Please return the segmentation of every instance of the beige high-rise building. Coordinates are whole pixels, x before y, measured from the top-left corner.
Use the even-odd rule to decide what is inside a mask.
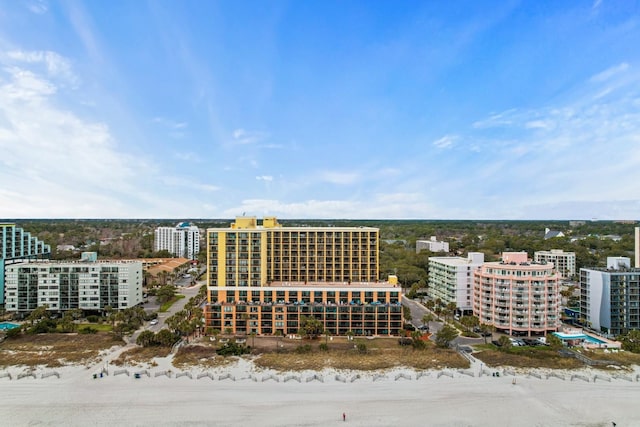
[[[395,281],[385,282],[379,280],[379,229],[369,227],[285,227],[279,224],[275,217],[265,217],[260,226],[255,217],[239,217],[227,228],[212,228],[207,230],[208,298],[206,313],[207,326],[223,331],[264,334],[281,333],[286,334],[297,333],[303,317],[308,316],[321,320],[326,330],[341,335],[350,331],[357,335],[395,335],[402,328],[401,291]]]

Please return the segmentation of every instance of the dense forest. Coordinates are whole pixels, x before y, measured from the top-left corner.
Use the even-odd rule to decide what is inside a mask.
[[[497,260],[503,251],[526,251],[531,258],[537,250],[561,249],[576,253],[577,268],[586,267],[605,266],[607,256],[624,256],[633,257],[634,245],[634,224],[610,221],[586,221],[571,225],[569,221],[458,221],[436,220],[278,220],[283,226],[365,226],[380,228],[380,275],[383,280],[390,274],[396,274],[403,286],[423,286],[427,283],[428,257],[436,255],[426,251],[416,254],[415,241],[433,236],[450,243],[450,255],[466,256],[469,251],[484,252],[486,261]],[[79,258],[79,251],[97,251],[102,258],[130,258],[160,256],[168,254],[153,252],[154,229],[159,226],[172,226],[182,220],[144,220],[104,219],[100,220],[15,220],[19,226],[51,245],[54,259],[70,259]],[[189,221],[203,229],[228,226],[232,220],[193,219]],[[565,236],[544,240],[545,228],[564,232]],[[58,245],[71,245],[77,250],[57,251]]]

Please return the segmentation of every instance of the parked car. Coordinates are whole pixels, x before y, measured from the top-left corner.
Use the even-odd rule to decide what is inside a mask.
[[[158,324],[158,319],[152,319],[149,324],[151,325],[155,325]]]

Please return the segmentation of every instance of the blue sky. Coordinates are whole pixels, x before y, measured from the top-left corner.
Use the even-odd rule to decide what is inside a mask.
[[[0,218],[230,218],[241,214],[287,218],[464,219],[640,219],[640,3],[636,1],[480,1],[476,2],[374,1],[27,1],[0,0]]]

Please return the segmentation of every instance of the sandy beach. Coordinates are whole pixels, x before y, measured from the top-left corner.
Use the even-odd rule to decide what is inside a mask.
[[[0,371],[12,377],[0,377],[0,424],[13,426],[34,425],[110,426],[131,425],[143,426],[214,425],[306,426],[344,425],[371,426],[611,426],[613,420],[619,426],[640,425],[640,412],[637,407],[640,396],[640,384],[637,380],[638,371],[618,375],[587,369],[577,371],[535,371],[514,373],[500,369],[501,377],[495,377],[487,370],[480,376],[481,365],[477,362],[467,371],[452,370],[420,372],[404,369],[381,372],[337,372],[333,370],[280,373],[257,370],[250,361],[241,360],[232,366],[205,371],[195,368],[190,371],[178,371],[170,365],[170,358],[165,358],[138,378],[133,374],[144,370],[135,367],[123,368],[111,366],[104,361],[91,367],[71,366],[55,369],[34,370],[35,377],[16,378],[26,369],[16,367]],[[110,374],[93,378],[106,365]],[[115,375],[124,368],[129,372]],[[170,369],[170,376],[160,375]],[[559,375],[547,377],[552,372]]]

